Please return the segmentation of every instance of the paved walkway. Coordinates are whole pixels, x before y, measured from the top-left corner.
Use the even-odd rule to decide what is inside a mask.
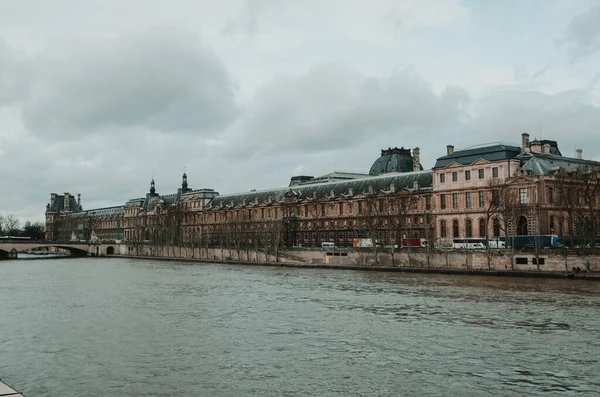
[[[22,397],[24,396],[11,388],[1,381],[0,382],[0,397],[7,396]]]

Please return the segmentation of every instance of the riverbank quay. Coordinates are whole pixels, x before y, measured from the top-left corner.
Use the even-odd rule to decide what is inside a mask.
[[[20,397],[24,397],[22,394],[16,391],[10,387],[0,380],[0,397],[9,396]]]
[[[121,255],[108,256],[110,257],[119,258],[169,261],[195,263],[207,263],[231,265],[259,266],[316,269],[327,269],[361,271],[406,273],[435,274],[508,277],[529,278],[573,279],[595,281],[600,281],[600,272],[584,272],[576,273],[539,271],[471,269],[444,268],[436,267],[379,266],[370,266],[337,264],[282,262],[250,261],[212,259],[194,258],[176,258],[151,256]]]

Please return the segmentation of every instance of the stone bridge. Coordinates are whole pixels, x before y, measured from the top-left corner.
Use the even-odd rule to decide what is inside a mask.
[[[36,241],[0,241],[0,259],[7,259],[16,257],[16,253],[42,248],[58,248],[69,251],[72,256],[105,256],[117,253],[119,248],[120,243],[99,243],[77,242]]]

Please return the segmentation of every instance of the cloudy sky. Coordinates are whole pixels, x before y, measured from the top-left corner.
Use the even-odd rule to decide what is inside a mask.
[[[283,186],[296,174],[320,175],[334,170],[366,172],[384,147],[420,147],[423,167],[430,168],[450,143],[458,149],[491,142],[520,143],[521,132],[557,140],[564,155],[573,155],[580,146],[586,158],[600,159],[600,5],[594,0],[222,0],[53,0],[0,1],[0,214],[12,213],[24,220],[41,221],[51,192],[81,193],[84,209],[122,204],[129,198],[144,196],[153,176],[159,193],[171,193],[181,184],[181,174],[186,170],[191,188],[213,188],[222,193]]]

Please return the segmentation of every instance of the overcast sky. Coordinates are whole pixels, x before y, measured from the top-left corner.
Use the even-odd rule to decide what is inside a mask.
[[[564,155],[573,156],[580,146],[585,157],[600,160],[600,3],[592,0],[222,0],[53,0],[0,1],[0,214],[14,214],[23,220],[41,221],[51,192],[81,193],[84,209],[123,204],[130,198],[145,196],[153,176],[159,193],[173,193],[181,183],[181,174],[186,170],[191,188],[213,188],[222,193],[286,186],[293,174],[321,175],[336,170],[366,172],[384,147],[420,147],[422,166],[430,169],[449,143],[458,149],[496,141],[520,144],[520,133],[557,140]]]

